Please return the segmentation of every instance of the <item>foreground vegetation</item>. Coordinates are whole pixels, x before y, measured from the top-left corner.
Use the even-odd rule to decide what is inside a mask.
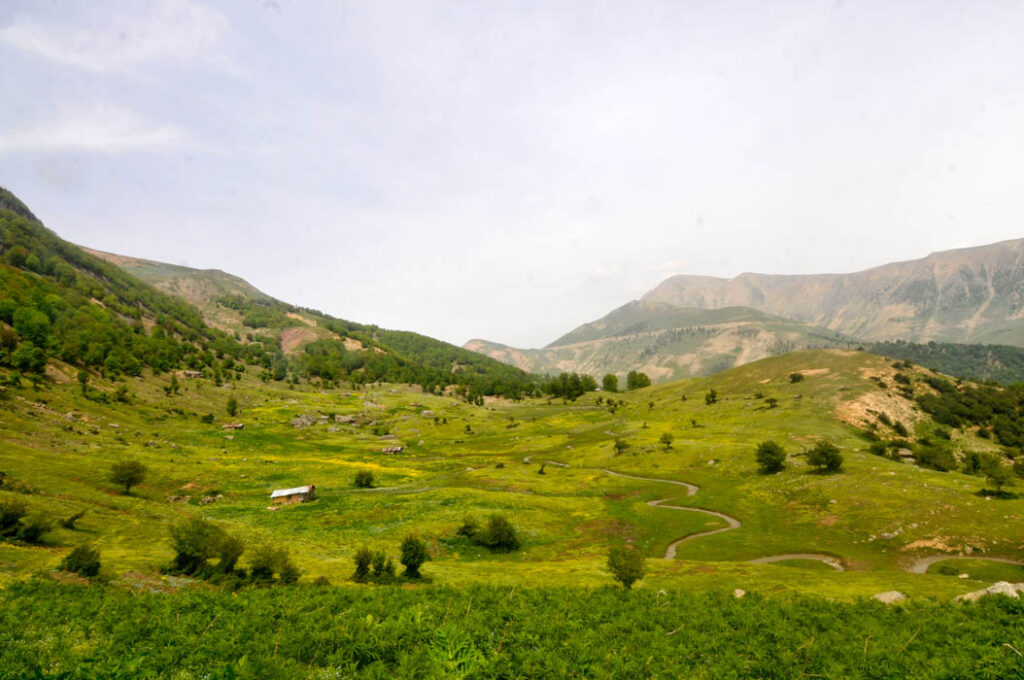
[[[227,593],[185,592],[174,596],[32,582],[0,592],[0,678],[21,678],[277,678],[723,678],[727,677],[924,678],[942,677],[1005,678],[1024,677],[1024,604],[1018,600],[990,598],[972,606],[925,602],[892,608],[873,601],[834,603],[819,598],[767,599],[759,596],[699,595],[675,591],[627,591],[607,589],[507,588],[351,589],[300,587]]]

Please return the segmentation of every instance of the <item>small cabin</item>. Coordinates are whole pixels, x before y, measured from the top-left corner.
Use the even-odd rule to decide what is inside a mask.
[[[315,499],[315,485],[309,485],[294,488],[274,490],[270,497],[273,504],[278,505],[284,505],[307,502]]]

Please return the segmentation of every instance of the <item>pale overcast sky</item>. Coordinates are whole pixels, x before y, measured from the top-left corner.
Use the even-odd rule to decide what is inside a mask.
[[[177,0],[110,2],[5,0],[0,7],[0,182],[24,199],[49,227],[70,241],[109,251],[235,273],[275,297],[352,320],[425,333],[459,344],[474,336],[519,346],[540,346],[638,296],[671,274],[807,273],[852,271],[939,250],[1024,236],[1024,2],[728,2],[324,2],[281,0],[205,3]]]

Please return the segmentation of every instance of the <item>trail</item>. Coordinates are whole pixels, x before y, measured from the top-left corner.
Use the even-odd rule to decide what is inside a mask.
[[[749,560],[750,563],[761,564],[771,563],[789,560],[813,560],[821,562],[829,566],[837,571],[846,571],[840,559],[832,555],[815,553],[788,553],[786,554],[771,555]]]
[[[647,501],[648,506],[681,511],[698,513],[722,519],[726,522],[727,526],[712,530],[693,532],[676,539],[667,546],[664,559],[676,559],[678,546],[684,542],[696,538],[712,535],[739,528],[743,523],[736,518],[721,512],[699,508],[669,504],[670,498]],[[599,467],[600,471],[611,476],[642,481],[670,484],[686,488],[686,497],[695,495],[699,490],[699,486],[683,481],[646,477],[627,474]],[[557,461],[545,460],[543,464],[564,468],[570,468],[569,464]],[[523,457],[523,462],[529,464],[532,460],[532,456]]]
[[[917,573],[922,574],[927,573],[930,566],[938,562],[950,560],[979,560],[1024,566],[1024,561],[1008,558],[980,556],[961,556],[939,555],[934,555],[918,559],[912,564],[909,570],[912,573]]]

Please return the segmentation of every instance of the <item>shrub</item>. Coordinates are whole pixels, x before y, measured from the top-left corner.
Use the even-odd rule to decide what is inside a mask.
[[[665,449],[667,450],[671,449],[674,441],[674,436],[670,433],[666,433],[668,432],[662,434],[659,440]]]
[[[771,474],[779,472],[785,468],[786,453],[783,448],[774,441],[768,440],[758,445],[755,455],[761,474]]]
[[[952,452],[945,448],[938,446],[927,444],[919,444],[914,450],[914,456],[915,460],[919,465],[941,471],[948,471],[956,468],[956,461]]]
[[[820,470],[831,472],[836,472],[840,470],[843,462],[843,458],[839,448],[828,442],[822,441],[817,443],[813,449],[807,455],[808,463],[815,466]]]
[[[18,539],[26,543],[33,544],[37,544],[41,542],[43,535],[53,528],[53,523],[45,516],[41,514],[33,514],[22,519],[16,535]]]
[[[275,548],[267,543],[256,548],[250,558],[249,578],[253,583],[268,584],[274,583],[276,575],[278,582],[285,584],[295,583],[301,574],[291,561],[287,551],[283,548]]]
[[[21,519],[28,514],[28,509],[26,504],[22,501],[14,499],[0,500],[0,537],[12,537],[17,534]]]
[[[214,416],[212,413],[208,413],[201,416],[200,421],[205,424],[212,424],[214,421]]]
[[[233,395],[228,398],[226,407],[226,411],[228,415],[233,417],[237,414],[238,410],[238,403],[236,397]]]
[[[475,538],[479,530],[479,522],[475,517],[468,515],[463,519],[463,524],[456,532],[457,535],[466,537],[471,539]]]
[[[366,470],[361,470],[356,472],[354,480],[355,486],[361,488],[372,488],[373,486],[374,479],[372,471]]]
[[[894,421],[892,426],[894,431],[897,435],[901,437],[905,437],[909,436],[909,431],[902,422],[898,421]]]
[[[86,543],[77,547],[63,559],[59,566],[60,570],[76,573],[82,576],[90,578],[95,577],[99,572],[101,565],[99,551]]]
[[[379,579],[388,580],[394,577],[395,573],[395,567],[393,562],[383,551],[379,551],[373,554],[372,565],[372,572],[375,579]]]
[[[172,546],[175,551],[174,565],[177,570],[186,574],[195,574],[206,568],[209,560],[217,555],[223,535],[223,530],[202,518],[194,517],[185,519],[171,527]]]
[[[487,526],[479,535],[478,542],[493,551],[500,552],[508,552],[518,549],[521,544],[515,529],[509,521],[503,515],[495,513],[489,517]]]
[[[362,546],[355,554],[353,558],[355,565],[355,571],[351,579],[358,582],[364,582],[368,580],[370,575],[374,554],[368,547]]]
[[[421,578],[420,569],[423,563],[430,559],[425,543],[413,535],[409,535],[403,541],[400,548],[401,554],[400,560],[405,569],[404,575],[411,578]]]
[[[718,396],[716,390],[712,389],[705,394],[705,401],[706,405],[715,405],[718,401]]]
[[[630,446],[628,442],[621,438],[617,438],[614,443],[614,449],[616,455],[620,455],[626,451]]]
[[[794,372],[789,374],[789,379],[790,383],[799,383],[805,379],[805,375],[800,372]]]
[[[76,526],[76,522],[83,517],[87,513],[84,510],[73,514],[60,522],[61,526],[66,529],[75,530]]]
[[[1013,471],[1010,467],[1002,465],[1001,461],[996,460],[988,466],[985,472],[986,482],[995,488],[997,495],[1001,495],[1004,486],[1012,486],[1014,482],[1014,476]]]
[[[622,584],[626,590],[630,590],[633,583],[643,578],[644,572],[644,562],[643,557],[639,551],[623,546],[617,546],[610,549],[607,562],[608,569],[616,580]]]

